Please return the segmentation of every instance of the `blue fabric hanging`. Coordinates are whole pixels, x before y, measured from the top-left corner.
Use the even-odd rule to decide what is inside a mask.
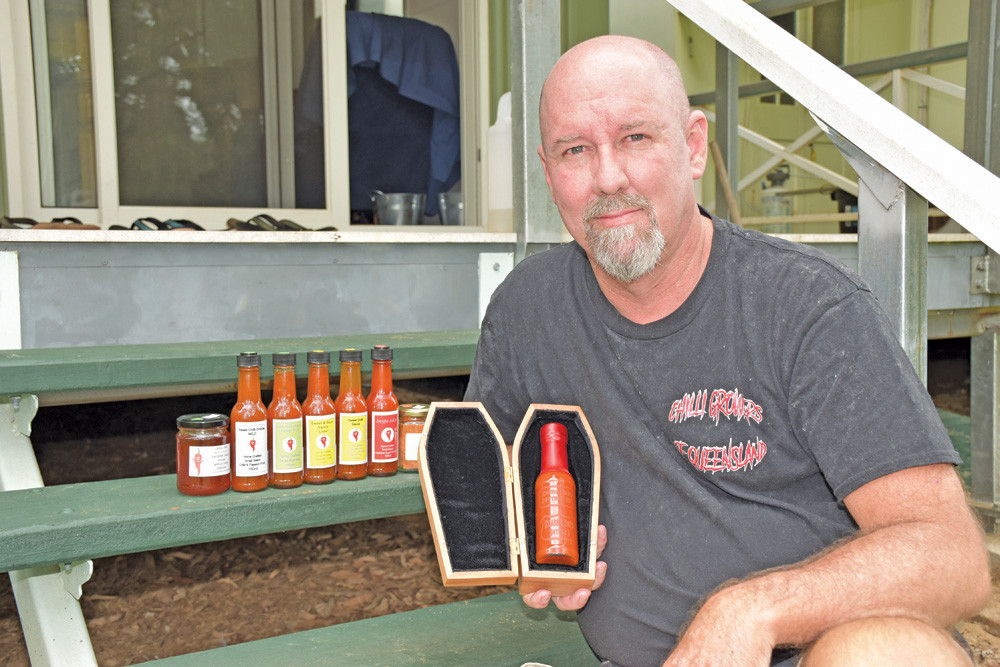
[[[426,192],[426,215],[436,215],[438,211],[437,193],[448,191],[460,178],[460,159],[459,76],[457,59],[450,36],[441,28],[416,19],[348,11],[346,17],[348,71],[347,75],[351,174],[351,209],[371,209],[370,192],[375,189],[398,192]],[[317,91],[321,89],[320,48],[309,49],[297,100],[297,130],[311,126],[322,127],[322,107]]]

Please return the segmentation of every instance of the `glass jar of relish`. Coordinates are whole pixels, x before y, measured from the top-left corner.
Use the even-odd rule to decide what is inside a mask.
[[[178,417],[176,421],[178,430],[176,438],[177,468],[177,487],[180,492],[187,495],[213,495],[229,490],[231,483],[230,449],[227,429],[228,419],[225,415],[214,413],[207,414],[189,414]]]
[[[399,406],[399,435],[400,459],[401,463],[400,470],[414,472],[418,470],[418,447],[425,423],[429,408],[427,404],[405,404]]]

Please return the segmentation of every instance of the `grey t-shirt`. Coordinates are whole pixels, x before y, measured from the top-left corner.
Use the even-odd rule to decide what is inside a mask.
[[[529,403],[581,405],[596,436],[603,464],[600,521],[608,529],[607,579],[578,616],[584,634],[598,656],[623,665],[660,664],[668,654],[693,605],[722,582],[771,567],[798,562],[857,529],[841,501],[866,482],[906,467],[959,460],[931,401],[868,287],[834,259],[812,248],[769,237],[713,217],[714,235],[706,271],[691,295],[673,314],[642,326],[623,318],[603,295],[584,252],[575,242],[530,257],[520,263],[496,292],[487,311],[466,399],[482,402],[509,444]]]

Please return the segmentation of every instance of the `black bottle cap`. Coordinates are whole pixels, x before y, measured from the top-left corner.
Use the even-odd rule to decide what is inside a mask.
[[[238,354],[237,365],[239,367],[260,367],[261,363],[261,358],[259,354],[255,352],[246,352]]]
[[[340,351],[339,356],[339,360],[342,362],[360,362],[362,359],[362,351],[353,348],[349,348]]]
[[[274,353],[272,356],[272,361],[274,366],[295,366],[297,355],[294,353]]]
[[[227,426],[229,419],[227,416],[217,413],[199,413],[197,414],[186,414],[177,418],[176,423],[179,428],[199,429],[216,428]]]
[[[330,360],[330,355],[329,351],[317,350],[307,352],[307,364],[329,364]]]
[[[377,360],[381,361],[392,360],[393,356],[393,352],[390,347],[383,345],[376,345],[371,351],[371,358],[373,361]]]

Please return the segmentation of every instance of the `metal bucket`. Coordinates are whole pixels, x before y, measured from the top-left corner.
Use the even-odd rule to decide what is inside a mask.
[[[441,220],[443,225],[463,225],[463,201],[461,192],[438,193],[438,201]]]
[[[388,225],[415,225],[420,224],[425,207],[426,195],[414,193],[384,193],[377,190],[372,192],[371,197],[373,202],[377,224]]]

